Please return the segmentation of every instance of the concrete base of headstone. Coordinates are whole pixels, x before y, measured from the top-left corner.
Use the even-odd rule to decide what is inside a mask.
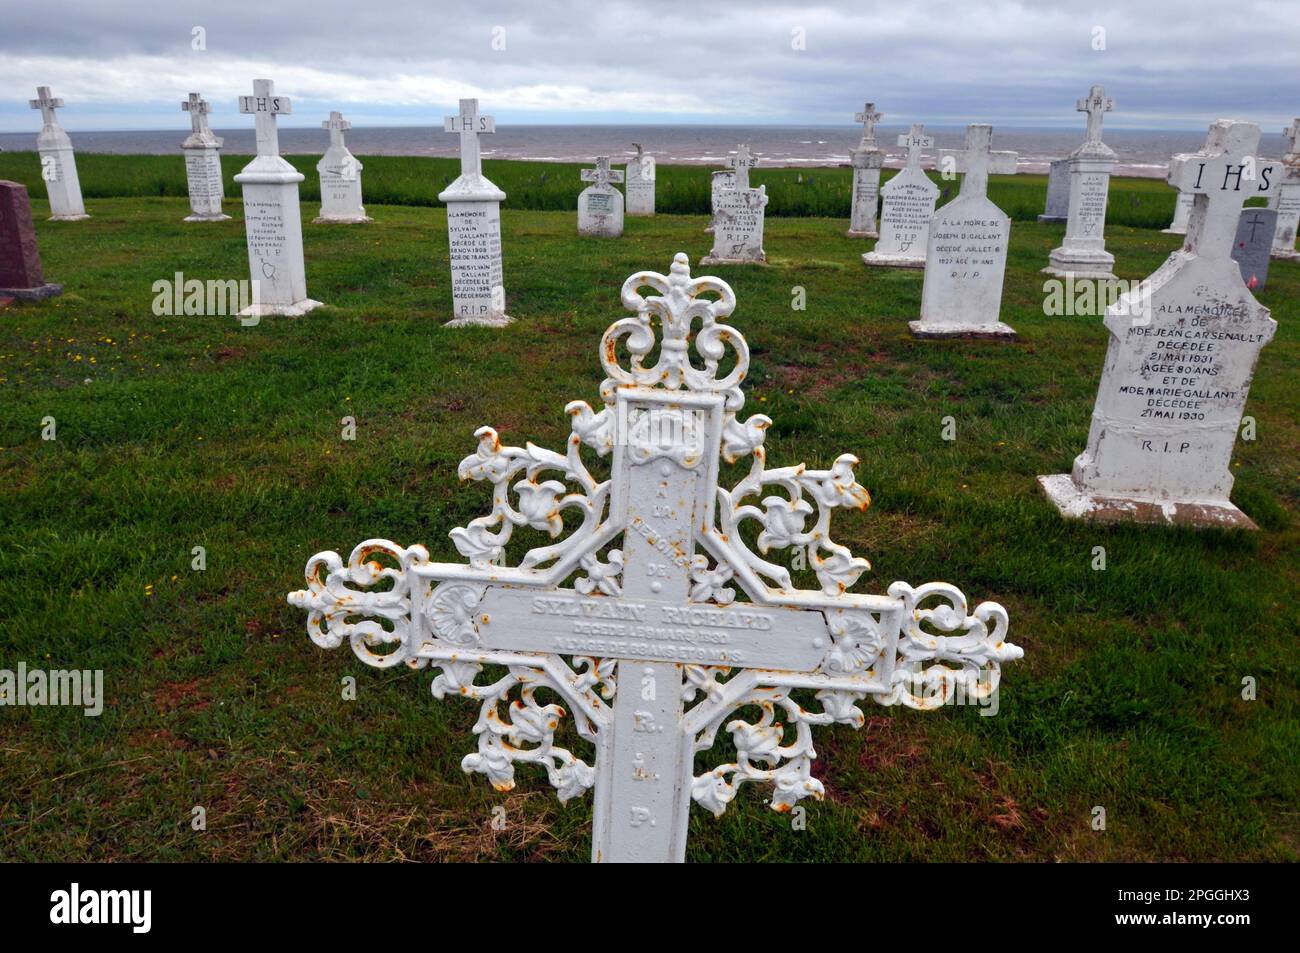
[[[184,222],[209,222],[230,220],[231,216],[227,214],[221,213],[220,214],[210,215],[191,214],[183,219]]]
[[[879,234],[878,231],[856,231],[851,229],[845,232],[847,237],[854,238],[878,238]]]
[[[29,288],[0,288],[0,297],[5,296],[28,301],[41,300],[63,294],[63,285],[54,283],[46,283],[40,286]]]
[[[1050,265],[1041,269],[1041,273],[1063,278],[1106,280],[1119,280],[1113,272],[1114,256],[1104,251],[1095,257],[1080,258],[1077,253],[1068,259],[1057,254],[1062,249],[1056,249],[1049,257]]]
[[[305,315],[316,308],[323,306],[322,302],[312,299],[304,299],[289,305],[253,305],[238,312],[238,317],[257,317],[280,316],[293,317]]]
[[[1236,506],[1227,501],[1180,501],[1094,496],[1078,487],[1069,473],[1037,477],[1038,484],[1063,517],[1107,523],[1131,522],[1186,526],[1200,528],[1233,528],[1256,530],[1258,526]]]
[[[883,255],[873,251],[862,255],[862,261],[869,266],[914,269],[925,269],[925,258],[900,255]]]
[[[1272,250],[1271,257],[1279,260],[1300,261],[1300,251],[1290,250],[1292,251],[1282,250]]]
[[[765,267],[769,264],[766,258],[765,251],[758,258],[726,258],[710,256],[701,257],[698,263],[701,265],[756,265]]]
[[[1186,235],[1186,229],[1177,229],[1170,227],[1161,230],[1161,233],[1165,234],[1180,235]]]
[[[513,317],[503,314],[480,317],[462,317],[446,322],[443,326],[448,328],[469,327],[475,326],[497,328],[505,327],[514,321]]]
[[[318,216],[312,220],[312,224],[360,224],[371,223],[375,220],[369,216],[347,217],[332,217]]]
[[[1068,222],[1068,217],[1064,216],[1052,216],[1041,214],[1037,218],[1037,223],[1064,223]]]
[[[974,339],[1007,340],[1016,338],[1017,332],[1010,326],[1002,322],[996,322],[989,324],[959,324],[928,322],[921,320],[915,320],[908,323],[909,329],[913,336],[922,339]]]
[[[92,217],[88,214],[84,213],[83,214],[63,215],[51,215],[47,221],[68,221],[66,222],[86,220]]]

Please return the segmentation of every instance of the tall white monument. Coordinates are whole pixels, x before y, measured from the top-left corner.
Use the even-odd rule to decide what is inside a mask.
[[[1011,219],[987,198],[988,175],[1016,173],[1016,152],[991,150],[992,126],[975,124],[968,126],[963,150],[941,150],[941,165],[945,174],[964,173],[958,197],[939,210],[932,220],[928,238],[920,319],[909,323],[910,331],[919,338],[973,338],[1014,339],[1015,330],[999,320]]]
[[[345,144],[344,133],[352,124],[343,119],[341,112],[332,111],[328,120],[322,122],[322,128],[329,132],[330,144],[316,168],[320,179],[321,211],[314,224],[332,224],[367,223],[373,220],[366,215],[362,202],[361,164],[351,153]]]
[[[43,124],[37,143],[41,164],[41,173],[47,189],[52,221],[75,221],[89,218],[84,207],[72,144],[67,134],[57,122],[55,110],[64,106],[63,98],[52,97],[49,86],[37,87],[38,98],[29,101],[30,107],[41,111]]]
[[[880,222],[880,237],[873,251],[863,254],[862,259],[867,265],[912,268],[924,268],[929,232],[940,190],[924,172],[921,163],[923,149],[934,147],[935,139],[925,135],[923,124],[913,124],[909,133],[898,136],[897,144],[907,149],[906,166],[883,186]]]
[[[595,168],[581,170],[581,180],[591,184],[580,193],[578,201],[578,235],[617,238],[622,235],[624,224],[624,196],[613,184],[625,181],[623,171],[612,169],[609,156],[598,156]]]
[[[447,326],[480,325],[499,327],[510,323],[512,319],[506,314],[500,227],[500,205],[507,195],[482,174],[479,135],[495,133],[495,117],[479,114],[478,99],[461,99],[458,115],[444,117],[444,131],[458,134],[460,139],[461,174],[438,198],[446,204],[450,253],[454,318]]]
[[[1152,275],[1106,310],[1105,322],[1110,338],[1086,449],[1075,459],[1072,473],[1038,477],[1041,487],[1064,516],[1074,518],[1250,528],[1255,524],[1228,499],[1233,482],[1230,461],[1259,353],[1277,329],[1268,309],[1256,302],[1231,254],[1243,203],[1249,198],[1270,195],[1275,189],[1280,167],[1256,156],[1260,127],[1250,122],[1219,120],[1212,124],[1204,147],[1197,153],[1174,157],[1169,172],[1169,183],[1195,196],[1185,244]]]
[[[702,258],[700,264],[766,264],[766,257],[763,242],[765,210],[768,200],[765,185],[755,189],[749,185],[749,171],[758,164],[759,157],[753,154],[747,144],[741,144],[727,162],[734,174],[734,187],[720,189],[716,196],[713,230],[713,246],[709,256]]]
[[[1104,232],[1110,175],[1116,163],[1116,154],[1101,140],[1104,113],[1114,110],[1114,100],[1106,95],[1103,87],[1094,84],[1086,98],[1078,100],[1077,110],[1088,114],[1085,141],[1069,156],[1069,179],[1070,183],[1068,221],[1063,245],[1051,252],[1045,273],[1063,277],[1102,279],[1113,279],[1114,256],[1105,249]]]
[[[877,238],[876,214],[880,191],[880,178],[885,154],[877,145],[875,137],[875,126],[884,115],[875,109],[874,103],[866,103],[863,110],[855,115],[855,121],[863,124],[862,136],[858,147],[849,151],[853,175],[850,228],[846,234],[850,237]]]
[[[1275,258],[1300,261],[1300,252],[1296,251],[1297,227],[1300,223],[1300,118],[1296,118],[1283,132],[1288,142],[1287,150],[1282,161],[1280,185],[1269,206],[1277,210],[1277,221],[1271,254]]]
[[[655,202],[656,162],[653,156],[645,154],[640,144],[634,143],[635,155],[627,162],[625,183],[626,199],[626,213],[631,216],[653,216],[655,212]]]
[[[750,351],[742,334],[727,321],[737,302],[730,286],[715,277],[691,277],[686,255],[677,254],[668,275],[642,271],[623,283],[620,300],[633,315],[613,322],[600,341],[602,409],[577,399],[566,406],[571,428],[565,452],[504,444],[491,426],[476,430],[478,447],[459,464],[459,478],[491,484],[491,512],[449,533],[465,563],[433,562],[426,547],[373,538],[355,547],[346,562],[335,551],[317,553],[306,563],[306,588],[287,595],[289,603],[307,613],[307,632],[317,646],[332,649],[346,643],[364,663],[376,667],[436,668],[432,695],[478,705],[474,747],[459,763],[504,793],[529,776],[544,775],[563,802],[593,791],[592,860],[599,862],[684,861],[692,802],[720,817],[745,783],[771,787],[771,808],[787,813],[805,798],[822,799],[825,787],[812,772],[814,727],[864,725],[863,700],[930,711],[958,699],[988,708],[996,700],[1003,664],[1024,656],[1008,637],[1007,611],[992,601],[972,607],[960,590],[948,583],[892,583],[884,593],[850,592],[870,564],[830,537],[835,510],[866,510],[870,496],[856,480],[854,455],[841,454],[829,469],[766,466],[765,433],[772,421],[761,414],[740,421]],[[594,750],[593,764],[568,748],[559,727],[565,717]],[[554,540],[526,552],[511,534],[526,527],[548,533]],[[785,564],[796,559],[816,573],[816,585],[798,589]],[[744,460],[746,473],[734,487],[720,485],[720,464]],[[612,458],[607,479],[592,476],[587,464],[596,457]],[[724,727],[734,747],[715,754],[715,738]]]
[[[254,95],[239,97],[239,112],[255,116],[257,155],[234,179],[242,186],[248,253],[255,303],[241,312],[241,316],[302,315],[322,304],[307,296],[298,185],[305,177],[279,155],[276,116],[292,112],[289,97],[275,95],[272,80],[258,79],[254,81]]]
[[[223,213],[224,186],[219,153],[223,140],[212,132],[208,119],[210,105],[196,92],[191,92],[181,104],[182,110],[189,113],[192,126],[191,135],[180,144],[184,152],[191,214],[183,220],[188,222],[229,220],[230,216]]]

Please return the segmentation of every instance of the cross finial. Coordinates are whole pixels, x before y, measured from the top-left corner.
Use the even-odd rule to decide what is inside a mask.
[[[291,101],[288,97],[274,95],[274,82],[268,79],[254,79],[254,95],[239,97],[240,113],[252,113],[255,117],[256,129],[257,152],[258,156],[279,155],[276,115],[291,113]]]
[[[461,175],[466,176],[481,176],[481,162],[479,134],[495,134],[495,117],[480,114],[478,110],[478,100],[473,98],[459,100],[459,111],[457,115],[444,117],[444,132],[460,133]]]
[[[337,111],[331,111],[330,118],[322,123],[321,127],[329,131],[331,147],[345,147],[343,131],[351,128],[351,123],[343,118],[341,113]]]
[[[749,188],[749,170],[758,164],[758,157],[751,153],[749,144],[740,144],[736,152],[728,158],[727,164],[735,173],[735,188],[741,192]]]
[[[1287,151],[1287,155],[1294,155],[1300,152],[1300,118],[1294,118],[1291,125],[1283,130],[1283,134],[1289,144]]]
[[[1084,112],[1088,114],[1085,142],[1101,142],[1103,118],[1105,113],[1113,110],[1115,105],[1114,100],[1106,95],[1103,87],[1099,85],[1094,85],[1086,98],[1077,100],[1076,111]]]
[[[583,181],[594,182],[598,188],[607,186],[612,182],[624,182],[624,173],[620,170],[611,169],[609,156],[598,156],[595,161],[595,169],[583,169],[580,174]]]
[[[181,103],[182,110],[190,113],[193,135],[202,136],[211,132],[208,126],[207,115],[210,110],[209,103],[201,98],[200,94],[196,92],[190,92],[187,100]]]
[[[64,102],[62,98],[52,97],[48,86],[41,86],[37,88],[38,99],[28,101],[31,109],[41,109],[44,126],[50,126],[56,125],[55,109],[64,107]]]
[[[955,170],[965,174],[959,194],[963,196],[970,195],[985,196],[987,192],[988,176],[992,174],[1014,174],[1016,170],[1017,153],[1010,151],[995,151],[991,150],[992,134],[992,125],[972,124],[968,126],[963,150],[943,150],[944,159],[951,158],[956,160]]]
[[[924,135],[924,125],[917,123],[912,125],[909,133],[899,135],[895,143],[907,149],[906,166],[912,168],[919,168],[923,149],[933,147],[935,141],[932,137]]]
[[[1184,249],[1202,258],[1222,258],[1230,255],[1241,210],[1246,200],[1252,197],[1271,195],[1277,188],[1278,170],[1255,156],[1261,132],[1258,125],[1249,122],[1221,119],[1211,124],[1204,147],[1196,153],[1175,156],[1170,165],[1168,180],[1171,185],[1194,196]]]
[[[875,139],[874,130],[877,123],[883,118],[883,114],[877,111],[874,103],[869,102],[864,104],[863,110],[855,114],[855,121],[863,124],[862,143],[873,143]]]

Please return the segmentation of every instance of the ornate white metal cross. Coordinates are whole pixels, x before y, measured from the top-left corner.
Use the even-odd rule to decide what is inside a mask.
[[[461,175],[466,176],[478,176],[482,175],[479,134],[495,134],[495,117],[478,114],[478,99],[460,99],[459,104],[459,111],[457,115],[444,117],[444,132],[460,133]]]
[[[57,122],[55,110],[64,106],[64,99],[51,96],[50,87],[46,86],[37,87],[38,98],[34,100],[29,100],[29,108],[41,110],[44,125],[54,126]]]
[[[874,130],[877,123],[884,118],[883,114],[877,111],[874,103],[866,103],[863,110],[855,114],[854,121],[863,124],[862,143],[875,142]]]
[[[899,135],[895,144],[907,148],[906,166],[912,168],[920,168],[923,149],[932,148],[935,142],[934,137],[924,135],[924,125],[919,123],[912,125],[909,133]]]
[[[965,174],[958,194],[963,195],[987,196],[988,175],[993,174],[1015,174],[1018,155],[1012,151],[995,151],[991,150],[992,136],[992,125],[970,124],[967,129],[963,150],[940,150],[944,158],[951,157],[956,160],[956,171]]]
[[[576,400],[566,406],[572,429],[564,452],[504,445],[490,426],[477,430],[478,448],[459,465],[459,477],[493,484],[492,511],[449,534],[468,565],[431,562],[426,549],[373,538],[355,548],[346,563],[334,552],[317,553],[306,565],[307,589],[289,594],[289,603],[308,611],[308,634],[322,648],[347,643],[370,666],[438,667],[433,696],[459,696],[480,703],[477,751],[462,759],[463,770],[483,773],[499,791],[514,787],[516,764],[538,765],[564,802],[594,786],[593,860],[682,861],[692,799],[719,816],[747,781],[773,784],[772,807],[781,812],[824,789],[811,772],[814,725],[863,725],[862,699],[931,710],[960,694],[989,700],[997,689],[1002,663],[1023,655],[1006,637],[1008,621],[1004,608],[988,601],[971,610],[953,585],[893,583],[884,595],[848,592],[870,565],[829,536],[834,508],[866,509],[870,497],[854,478],[855,456],[842,454],[828,470],[767,466],[763,437],[772,420],[760,414],[739,420],[750,353],[744,337],[725,321],[737,303],[729,285],[714,277],[691,278],[687,257],[678,253],[668,274],[637,272],[622,286],[621,301],[634,315],[613,322],[600,342],[602,410]],[[723,724],[735,742],[736,758],[695,774],[695,755],[711,750]],[[557,539],[510,562],[506,552],[515,528],[539,529]],[[555,742],[560,720],[571,712],[577,734],[594,746],[594,765]],[[784,549],[816,575],[817,588],[796,588],[789,569],[770,559]],[[730,490],[719,484],[719,469],[749,459]],[[592,454],[613,459],[605,480],[588,469]],[[487,664],[498,666],[485,684],[478,681]],[[564,705],[537,697],[544,688]]]
[[[276,116],[282,114],[291,114],[291,101],[289,97],[274,95],[274,81],[266,79],[254,79],[254,95],[239,97],[240,112],[255,115],[257,154],[261,156],[279,156]]]
[[[202,99],[200,94],[196,92],[190,92],[186,101],[182,101],[181,106],[182,110],[190,113],[192,128],[192,133],[196,136],[205,136],[210,134],[207,117],[211,107],[208,102]]]
[[[1100,142],[1102,138],[1102,129],[1104,114],[1114,109],[1115,105],[1113,98],[1107,97],[1103,87],[1099,85],[1093,85],[1087,97],[1077,100],[1076,111],[1084,112],[1088,114],[1085,142]]]
[[[750,188],[749,179],[749,170],[757,166],[760,157],[752,154],[748,144],[740,144],[737,152],[729,156],[727,162],[728,167],[734,170],[735,178],[733,188],[738,191],[744,191]]]
[[[1242,207],[1247,199],[1257,196],[1270,196],[1277,190],[1281,170],[1255,155],[1260,136],[1259,126],[1254,123],[1220,119],[1211,124],[1205,144],[1198,153],[1177,155],[1170,163],[1168,182],[1182,192],[1194,194],[1184,246],[1185,250],[1204,258],[1222,258],[1230,256]]]
[[[596,161],[596,167],[592,169],[582,169],[580,175],[582,181],[593,182],[599,187],[605,187],[613,183],[620,183],[624,181],[624,174],[622,170],[610,169],[610,156],[597,156]]]

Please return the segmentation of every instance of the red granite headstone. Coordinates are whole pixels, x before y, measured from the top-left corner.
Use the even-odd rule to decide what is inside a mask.
[[[8,296],[31,300],[54,296],[62,292],[62,286],[45,282],[41,266],[27,190],[23,184],[0,179],[0,297]]]

